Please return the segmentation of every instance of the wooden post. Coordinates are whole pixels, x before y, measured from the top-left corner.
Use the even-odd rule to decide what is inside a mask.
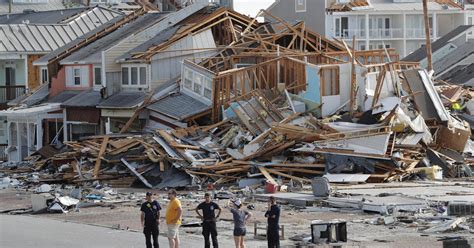
[[[356,65],[355,43],[355,36],[353,36],[352,52],[351,69],[351,86],[350,105],[350,116],[353,116],[354,108],[355,110],[356,98]]]
[[[426,45],[427,63],[428,61],[427,69],[428,71],[432,71],[433,70],[432,59],[432,53],[430,35],[430,29],[428,13],[428,9],[427,4],[428,0],[423,0],[423,8],[424,22],[426,41]]]
[[[96,178],[98,177],[99,169],[100,171],[101,161],[102,157],[107,147],[108,142],[109,140],[109,136],[105,136],[102,143],[99,153],[97,157],[93,173],[95,179]]]

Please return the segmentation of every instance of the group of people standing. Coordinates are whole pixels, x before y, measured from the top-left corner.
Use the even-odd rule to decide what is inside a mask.
[[[222,210],[220,206],[213,201],[210,193],[205,193],[204,200],[194,209],[202,221],[202,234],[204,237],[204,248],[210,248],[212,239],[212,244],[214,248],[218,248],[218,239],[217,222]],[[146,248],[159,248],[158,240],[161,206],[155,199],[154,201],[152,192],[146,192],[146,200],[141,206],[141,221],[146,241]],[[180,201],[176,197],[178,193],[174,190],[169,190],[168,195],[169,203],[166,212],[167,235],[170,248],[178,248],[180,243],[179,238],[179,226],[181,225],[182,209]],[[243,208],[242,202],[238,199],[228,202],[227,206],[232,214],[234,225],[233,235],[236,248],[245,248],[244,238],[246,234],[246,221],[252,217],[252,213]],[[268,207],[265,216],[267,219],[267,239],[269,248],[280,248],[279,226],[280,208],[276,203],[276,199],[271,195],[268,202]]]

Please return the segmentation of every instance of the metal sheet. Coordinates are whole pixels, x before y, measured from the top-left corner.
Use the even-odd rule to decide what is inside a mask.
[[[328,178],[327,179],[332,183],[363,183],[371,176],[368,174],[327,174],[322,177]]]

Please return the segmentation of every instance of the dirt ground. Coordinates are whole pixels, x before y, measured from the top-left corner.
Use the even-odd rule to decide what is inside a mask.
[[[347,221],[348,243],[337,244],[343,247],[426,247],[442,247],[442,242],[436,240],[448,236],[460,236],[465,237],[473,243],[474,235],[466,231],[446,234],[424,234],[418,231],[418,227],[400,222],[393,225],[378,225],[368,222],[382,216],[375,214],[370,214],[354,211],[342,211],[338,212],[328,211],[314,211],[290,205],[281,205],[281,223],[284,227],[284,239],[281,244],[290,247],[303,247],[301,241],[295,241],[290,238],[297,236],[311,237],[310,223],[314,220],[323,220],[342,219]],[[64,221],[88,224],[133,231],[140,231],[139,206],[145,190],[137,189],[118,189],[122,203],[109,203],[99,206],[81,208],[77,211],[73,210],[63,214],[42,214],[36,217],[54,219]],[[20,189],[2,189],[0,193],[0,211],[31,207],[30,196],[31,192]],[[247,225],[247,247],[265,247],[266,241],[260,237],[254,237],[254,222],[265,223],[264,213],[266,209],[266,202],[246,202],[246,206],[253,205],[256,209],[249,210],[254,215]],[[228,200],[215,200],[218,204],[224,208],[218,224],[220,247],[233,247],[232,235],[233,225],[231,221],[232,217],[226,206]],[[193,192],[191,197],[189,192],[179,192],[184,211],[183,216],[183,223],[189,223],[200,222],[193,210],[201,200],[202,193]],[[182,227],[180,233],[182,239],[202,240],[200,227]],[[165,194],[158,193],[156,198],[165,210],[168,201],[164,198]],[[166,231],[166,227],[163,223],[159,226],[162,233]],[[259,230],[259,234],[263,234],[265,230]]]

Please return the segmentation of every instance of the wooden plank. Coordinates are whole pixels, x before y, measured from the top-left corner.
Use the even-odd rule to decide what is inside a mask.
[[[294,176],[284,173],[271,169],[267,169],[268,172],[273,174],[277,175],[291,179],[304,182],[311,182],[311,180],[307,179]]]
[[[267,169],[265,167],[259,166],[258,168],[260,171],[269,182],[275,185],[278,185],[274,179],[269,173]]]
[[[104,138],[98,155],[96,161],[93,173],[95,179],[96,177],[97,179],[100,168],[102,157],[105,151],[109,140],[109,136],[105,136],[105,138]]]

